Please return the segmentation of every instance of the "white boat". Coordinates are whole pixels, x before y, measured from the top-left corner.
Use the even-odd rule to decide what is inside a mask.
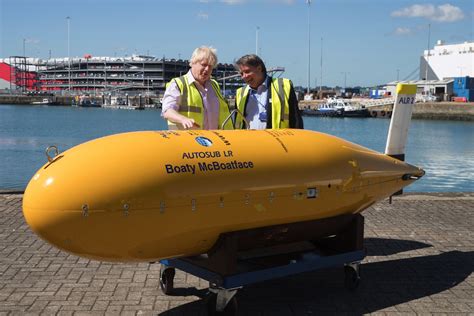
[[[330,116],[336,116],[338,113],[338,109],[340,114],[341,112],[341,107],[335,102],[327,102],[325,103],[320,105],[317,110],[321,115]]]
[[[353,117],[369,117],[370,115],[369,111],[364,106],[354,104],[351,100],[346,99],[330,98],[326,104],[328,109],[333,108],[336,116]]]
[[[344,99],[333,98],[329,98],[326,103],[320,104],[316,110],[304,110],[302,114],[310,116],[323,116],[346,117],[370,117],[369,111],[362,105],[357,105],[353,104],[350,100]]]
[[[40,105],[47,105],[52,104],[52,103],[49,98],[44,98],[42,99],[44,100],[40,101],[31,102],[31,104]]]
[[[320,104],[316,110],[307,110],[303,111],[304,116],[305,115],[322,116],[342,116],[343,110],[345,105],[342,101],[338,101],[341,99],[332,98],[330,98],[324,103]]]

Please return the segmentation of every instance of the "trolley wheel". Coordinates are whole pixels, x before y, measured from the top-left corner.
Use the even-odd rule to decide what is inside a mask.
[[[163,269],[160,274],[160,286],[164,294],[169,295],[172,293],[173,289],[173,282],[175,274],[175,269],[173,268],[168,267]]]
[[[345,279],[345,285],[346,289],[353,291],[357,289],[360,284],[360,275],[358,270],[359,268],[359,264],[356,269],[352,266],[348,265],[344,267]]]
[[[216,308],[217,294],[215,293],[209,293],[206,304],[207,304],[208,315],[211,316],[233,316],[237,315],[237,311],[238,307],[237,299],[235,296],[230,300],[226,306],[223,311],[217,311]]]

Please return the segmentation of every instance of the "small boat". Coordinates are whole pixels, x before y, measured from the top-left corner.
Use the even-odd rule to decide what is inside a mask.
[[[49,98],[44,98],[42,99],[44,100],[40,101],[31,102],[31,104],[38,105],[47,105],[52,104],[52,103]]]
[[[78,107],[101,107],[101,104],[100,104],[95,100],[90,97],[91,96],[85,95],[87,96],[81,96],[79,99]]]
[[[316,110],[319,112],[320,116],[341,116],[342,112],[340,107],[338,107],[338,104],[333,102],[328,102],[323,104]]]
[[[330,98],[327,102],[318,109],[320,112],[330,114],[325,116],[349,117],[371,117],[369,112],[364,106],[354,104],[350,100],[346,99]]]
[[[337,107],[339,103],[332,101],[334,99],[330,99],[325,103],[319,105],[317,109],[309,109],[303,110],[302,114],[308,116],[342,116],[343,111],[341,107]]]
[[[315,110],[307,109],[302,111],[302,115],[309,116],[318,116],[341,117],[371,117],[370,113],[366,107],[362,105],[356,105],[352,103],[348,99],[329,98],[326,103],[322,104]]]
[[[101,107],[101,105],[97,103],[93,100],[85,100],[78,105],[81,107]]]
[[[341,116],[340,114],[342,114],[342,111],[338,111],[341,113],[338,115],[338,113],[334,108],[330,108],[322,107],[321,108],[315,109],[306,109],[302,111],[302,115],[305,116]]]
[[[317,110],[313,109],[305,109],[301,111],[301,115],[306,116],[320,116],[319,112]]]
[[[371,117],[371,115],[367,108],[364,107],[366,106],[357,106],[350,103],[346,103],[339,111],[341,111],[341,116],[346,117]]]

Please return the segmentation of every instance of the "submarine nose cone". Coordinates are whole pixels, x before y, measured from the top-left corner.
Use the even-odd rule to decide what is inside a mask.
[[[78,255],[93,258],[95,253],[94,244],[100,242],[101,234],[105,235],[100,229],[102,223],[97,223],[93,211],[93,204],[84,201],[93,201],[90,197],[87,199],[81,198],[85,193],[79,188],[74,191],[63,178],[62,172],[47,169],[45,170],[39,170],[37,174],[31,179],[25,191],[23,201],[23,214],[25,219],[31,230],[45,241],[62,250]],[[88,246],[93,247],[89,251]]]
[[[79,150],[71,149],[60,154],[40,168],[31,179],[26,188],[23,198],[23,214],[26,222],[33,232],[49,243],[63,250],[74,253],[82,253],[80,242],[85,237],[83,232],[87,231],[87,225],[91,226],[91,222],[87,220],[88,208],[93,206],[97,208],[104,206],[96,201],[101,200],[101,194],[98,188],[106,186],[97,182],[101,179],[102,174],[96,170],[103,170],[102,164],[96,168],[90,167],[93,160],[82,157]],[[88,236],[94,235],[95,231],[89,229]]]
[[[67,211],[65,205],[61,205],[61,194],[54,192],[55,183],[57,179],[54,175],[50,174],[41,168],[33,177],[30,181],[25,191],[23,198],[23,214],[25,219],[31,230],[47,241],[54,245],[57,245],[56,236],[60,235],[63,230],[67,230],[66,222],[68,217],[75,214]],[[53,208],[53,203],[57,205]],[[62,198],[67,198],[64,195]]]
[[[129,134],[110,136],[84,143],[63,152],[53,160],[47,163],[37,171],[28,184],[23,197],[23,215],[31,230],[44,240],[58,248],[73,254],[89,258],[111,261],[121,260],[132,261],[138,257],[147,255],[142,253],[142,244],[150,243],[156,234],[156,229],[147,236],[147,230],[134,229],[140,225],[153,225],[148,221],[142,221],[142,216],[150,214],[149,210],[157,209],[157,204],[154,200],[162,194],[158,188],[161,174],[157,171],[157,152],[153,151],[145,158],[138,156],[134,150],[124,151],[124,148],[133,148],[142,146],[147,140],[156,138],[155,134],[147,132],[145,141],[137,140],[136,134]]]

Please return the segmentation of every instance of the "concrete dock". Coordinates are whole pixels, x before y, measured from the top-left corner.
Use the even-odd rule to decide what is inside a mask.
[[[392,205],[383,200],[365,211],[365,243],[367,255],[361,266],[362,283],[354,293],[345,289],[342,269],[331,268],[260,283],[245,287],[238,294],[239,315],[282,315],[359,314],[398,315],[432,314],[474,315],[474,193],[446,194],[410,194],[394,198]],[[63,252],[44,242],[31,232],[24,220],[21,208],[22,194],[0,194],[0,315],[103,315],[207,315],[204,298],[208,283],[178,270],[175,280],[176,295],[166,297],[159,288],[159,264],[114,264],[83,259]]]
[[[474,121],[474,102],[418,102],[414,104],[412,116],[413,119],[449,120],[460,121]],[[393,109],[393,104],[388,105],[371,106],[368,110],[372,113],[374,111],[380,114],[375,116],[377,117],[382,118],[389,118],[389,116],[384,113],[391,113]],[[313,110],[317,109],[320,104],[325,102],[321,100],[315,100],[311,101],[299,101],[299,108],[302,110],[308,109]],[[355,103],[363,101],[361,99],[354,99]],[[385,115],[380,115],[381,111]]]

